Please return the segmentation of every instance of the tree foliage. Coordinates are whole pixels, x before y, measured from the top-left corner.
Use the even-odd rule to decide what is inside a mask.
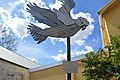
[[[7,30],[5,26],[0,32],[0,46],[4,47],[5,48],[14,52],[16,51],[18,44],[18,43],[14,37],[10,34],[7,33]],[[3,25],[0,26],[1,27],[3,27]]]
[[[86,78],[88,80],[110,80],[114,78],[116,80],[120,80],[120,36],[114,36],[116,37],[111,37],[111,44],[107,46],[104,48],[99,49],[97,52],[91,52],[87,54],[86,55],[87,59],[83,60],[82,61],[84,68],[83,74]]]

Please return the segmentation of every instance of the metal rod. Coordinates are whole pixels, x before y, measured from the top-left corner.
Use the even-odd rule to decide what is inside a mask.
[[[70,37],[68,37],[67,40],[67,61],[71,61],[71,53],[70,50],[71,52],[70,47]]]
[[[67,61],[71,61],[71,55],[70,42],[70,37],[67,37]],[[66,80],[71,80],[71,73],[67,73],[66,76],[67,77]]]

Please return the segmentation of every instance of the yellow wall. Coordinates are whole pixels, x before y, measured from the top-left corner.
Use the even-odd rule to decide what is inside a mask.
[[[78,73],[72,75],[72,80],[86,80],[82,73],[84,69],[82,64],[80,59],[78,62]]]
[[[108,12],[105,14],[104,15],[105,20],[107,25],[109,34],[114,36],[115,35],[120,35],[120,29],[116,28],[120,25],[120,2],[113,7],[115,8],[113,8]]]
[[[110,44],[110,40],[109,37],[110,35],[115,36],[116,35],[120,35],[120,29],[118,27],[120,24],[120,0],[112,0],[107,6],[103,7],[104,8],[99,11],[99,15],[101,27],[101,31],[102,35],[103,45],[105,46],[109,44]]]
[[[66,80],[66,75],[62,70],[62,66],[60,65],[58,66],[57,66],[50,68],[37,71],[33,72],[30,73],[30,80]],[[72,80],[85,80],[85,79],[82,75],[83,68],[80,61],[77,62],[79,63],[78,66],[79,69],[77,74],[72,74]]]

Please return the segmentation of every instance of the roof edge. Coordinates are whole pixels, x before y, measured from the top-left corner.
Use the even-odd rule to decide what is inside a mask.
[[[63,61],[65,61],[66,60],[62,60],[62,61],[60,61],[46,65],[45,65],[38,67],[30,69],[29,68],[29,72],[36,72],[37,71],[46,69],[51,68],[57,66],[62,65]],[[77,56],[72,58],[72,61],[76,61],[86,58],[84,54],[83,55]]]
[[[27,69],[30,69],[28,67],[21,65],[14,63],[10,61],[6,60],[2,58],[0,58],[0,60],[2,60],[6,62],[10,63],[17,66]]]
[[[116,0],[110,0],[109,2],[104,5],[106,6],[104,6],[98,10],[98,14],[107,12],[105,10],[113,4]]]
[[[12,63],[26,68],[30,68],[28,69],[34,68],[40,66],[40,65],[24,57],[23,56],[13,52],[1,46],[0,47],[0,58],[4,60]]]

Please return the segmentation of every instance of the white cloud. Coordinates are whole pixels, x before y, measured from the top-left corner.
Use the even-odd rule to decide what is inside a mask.
[[[4,23],[4,21],[8,21],[12,16],[11,15],[8,11],[1,7],[0,8],[0,15],[3,21]]]
[[[7,10],[5,10],[5,9],[0,7],[1,13],[0,11],[0,15],[4,24],[3,26],[6,27],[10,27],[8,28],[12,29],[13,32],[17,37],[22,39],[23,38],[27,36],[28,36],[27,31],[27,26],[29,22],[29,20],[24,18],[17,17],[17,14],[14,18],[12,15],[11,11]],[[15,4],[14,8],[16,6]],[[13,7],[12,6],[12,8],[13,8]]]
[[[50,4],[49,6],[52,10],[54,8],[58,10],[60,10],[58,9],[62,6],[62,2],[57,0],[56,1],[54,4]]]
[[[55,56],[50,57],[57,61],[65,60],[67,55],[65,54],[59,53],[61,54],[59,54],[56,56]]]
[[[19,2],[13,1],[15,2],[8,2],[8,3],[10,7],[8,11],[11,13],[19,4],[20,6],[20,2]]]
[[[29,20],[27,19],[16,17],[15,18],[11,18],[6,24],[11,25],[9,26],[17,37],[23,39],[23,38],[28,36],[27,30],[28,32],[27,28],[29,23]]]
[[[48,28],[49,28],[51,27],[45,24],[36,22],[35,24],[34,22],[35,25],[43,29]]]
[[[32,15],[31,17],[30,13],[27,12],[26,7],[27,9],[27,4],[28,2],[33,3],[33,2],[37,4],[39,6],[44,8],[48,8],[49,7],[45,6],[45,3],[41,0],[19,0],[17,1],[10,1],[8,2],[9,6],[10,7],[5,9],[1,7],[0,8],[0,13],[1,21],[5,22],[4,23],[4,26],[8,28],[9,26],[10,30],[11,28],[13,32],[18,38],[23,39],[23,38],[28,36],[29,34],[27,32],[28,30],[27,29],[28,25],[30,22],[32,18]],[[41,28],[47,27],[49,27],[43,24],[37,23],[38,24],[41,26],[43,27]],[[18,9],[17,7],[20,6],[22,7]],[[22,14],[23,17],[20,16],[21,12]],[[20,14],[17,14],[18,11]],[[14,12],[14,17],[13,15]]]
[[[30,3],[34,3],[41,7],[42,7],[46,8],[45,3],[41,0],[17,0],[19,1],[9,2],[10,7],[11,5],[11,10],[13,10],[19,5],[23,5],[24,7],[24,11],[27,7],[26,3],[27,4],[28,2],[28,5],[30,1]]]
[[[94,51],[92,47],[89,46],[85,46],[85,50],[80,51],[76,50],[72,51],[71,53],[71,57],[77,56],[91,52],[93,52]],[[66,59],[67,53],[62,54],[64,53],[60,53],[56,56],[55,56],[50,57],[57,61],[65,60]]]
[[[25,57],[28,59],[34,62],[39,63],[38,59],[29,57]]]
[[[90,52],[94,51],[92,47],[88,46],[85,46],[85,49],[89,52]]]
[[[26,11],[28,10],[21,9],[20,11],[23,13],[24,17],[29,19],[31,16],[29,15],[31,14]]]
[[[62,50],[58,50],[58,53],[62,53],[63,51]]]
[[[52,37],[48,37],[51,41],[52,44],[55,45],[57,40],[58,41],[60,42],[60,40],[61,40],[65,40],[64,39]],[[63,42],[64,41],[62,41],[62,42]]]
[[[94,25],[93,24],[94,20],[95,19],[91,18],[91,14],[87,13],[80,12],[77,14],[73,14],[75,13],[71,12],[71,16],[75,19],[79,17],[83,17],[87,19],[89,22],[89,24],[86,29],[82,31],[81,29],[76,35],[72,37],[72,43],[73,45],[76,44],[81,45],[85,42],[85,38],[86,40],[90,34],[91,35],[94,29]]]
[[[79,51],[75,51],[74,55],[78,56],[79,55],[85,54],[91,52],[93,52],[94,51],[92,47],[88,46],[85,46],[85,50]]]
[[[17,52],[18,53],[26,57],[29,57],[39,59],[49,59],[50,57],[50,56],[48,53],[47,55],[47,51],[39,47],[38,46],[38,45],[31,43],[28,44],[27,42],[25,43],[23,43],[19,44]],[[43,56],[44,56],[44,57],[43,58]]]
[[[28,3],[29,5],[29,1],[31,3],[35,3],[36,4],[40,7],[48,9],[48,8],[45,3],[46,2],[44,2],[41,0],[25,0],[27,1],[23,0],[20,0],[21,3],[22,1],[24,5],[24,9],[28,8],[26,4]],[[25,2],[25,3],[24,4],[24,2]]]
[[[29,20],[17,17],[15,17],[13,18],[10,13],[11,12],[9,12],[6,10],[2,8],[0,8],[1,12],[0,13],[1,19],[2,17],[3,26],[8,28],[8,27],[12,29],[13,33],[15,33],[15,35],[22,39],[23,38],[28,35],[27,32],[27,28],[26,28],[29,22]]]

